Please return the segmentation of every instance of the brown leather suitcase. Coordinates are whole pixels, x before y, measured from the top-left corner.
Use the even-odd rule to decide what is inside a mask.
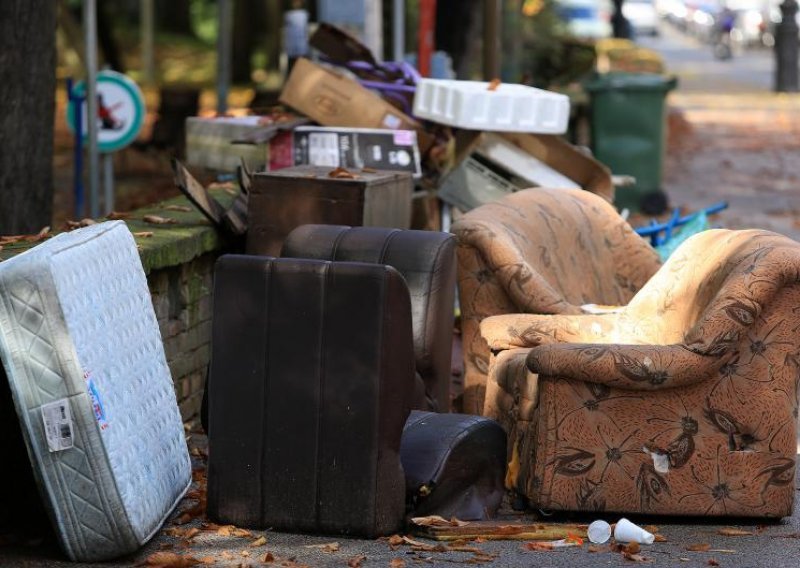
[[[254,174],[248,205],[248,229],[246,253],[275,256],[280,254],[282,243],[291,230],[303,224],[314,223],[339,225],[408,228],[411,216],[411,198],[413,187],[411,175],[405,172],[375,171],[370,172],[356,171],[342,177],[331,177],[332,168],[307,165]]]
[[[506,434],[500,424],[488,418],[461,414],[439,414],[413,410],[404,427],[401,445],[401,459],[406,477],[408,506],[411,516],[439,515],[448,519],[454,517],[463,520],[484,520],[494,517],[505,493],[504,484],[506,468]]]
[[[399,530],[404,515],[405,481],[399,458],[400,436],[409,411],[415,373],[408,288],[399,273],[389,266],[356,263],[227,255],[218,260],[215,275],[211,365],[209,387],[208,517],[216,522],[255,528],[375,537]]]

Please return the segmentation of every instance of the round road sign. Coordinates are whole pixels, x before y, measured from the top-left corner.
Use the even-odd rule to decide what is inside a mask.
[[[123,148],[132,142],[138,136],[143,124],[145,113],[145,105],[141,90],[129,77],[114,71],[105,70],[97,73],[98,149],[102,152],[113,152]],[[86,143],[88,126],[87,121],[87,105],[85,100],[82,108],[83,135],[84,143]],[[73,105],[68,105],[67,114],[67,122],[70,129],[75,130],[75,115]],[[85,82],[81,81],[74,88],[79,95],[85,95]]]

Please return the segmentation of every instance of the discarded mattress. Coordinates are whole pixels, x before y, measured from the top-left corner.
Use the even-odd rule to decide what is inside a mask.
[[[65,553],[74,561],[107,560],[134,551],[154,535],[191,483],[191,468],[173,386],[145,277],[134,241],[125,224],[118,221],[99,224],[55,237],[18,256],[0,263],[0,351],[36,480]]]

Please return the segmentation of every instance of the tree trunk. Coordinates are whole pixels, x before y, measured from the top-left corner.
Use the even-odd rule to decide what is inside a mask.
[[[191,25],[190,0],[170,0],[155,3],[156,11],[157,25],[160,30],[172,33],[189,36],[195,35]]]
[[[0,117],[0,226],[0,235],[36,232],[51,222],[53,199],[53,135],[55,86],[55,49],[56,3],[51,0],[1,0],[0,5],[0,97],[3,107]]]
[[[232,59],[232,82],[241,84],[251,82],[251,56],[255,46],[256,26],[261,25],[255,16],[257,11],[253,0],[234,0]]]

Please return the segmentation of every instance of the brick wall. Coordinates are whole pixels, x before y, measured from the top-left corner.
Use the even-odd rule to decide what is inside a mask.
[[[210,355],[211,325],[211,299],[213,268],[218,252],[208,253],[182,264],[153,271],[147,276],[157,319],[159,323],[167,359],[173,379],[182,417],[186,420],[199,412]]]

